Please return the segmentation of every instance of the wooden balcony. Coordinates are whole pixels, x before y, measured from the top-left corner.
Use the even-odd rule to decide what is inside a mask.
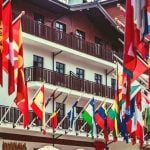
[[[32,35],[34,35],[41,38],[57,43],[62,45],[73,49],[90,55],[103,59],[109,61],[113,62],[114,59],[113,56],[114,51],[108,50],[106,49],[107,45],[106,43],[100,44],[91,43],[81,39],[74,35],[73,33],[69,34],[57,30],[49,27],[43,24],[33,20],[26,16],[23,16],[22,19],[22,23],[23,31]],[[119,55],[118,52],[117,55]]]
[[[47,83],[60,86],[74,90],[81,91],[87,93],[94,94],[92,95],[102,96],[102,97],[106,96],[113,99],[114,97],[114,91],[111,87],[103,85],[104,84],[97,84],[94,82],[87,80],[80,79],[74,76],[62,74],[55,71],[49,70],[49,69],[34,67],[28,67],[26,68],[25,69],[25,76],[26,80],[28,79],[31,81],[44,81]]]

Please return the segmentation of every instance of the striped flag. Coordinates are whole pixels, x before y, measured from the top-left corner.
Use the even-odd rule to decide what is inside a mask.
[[[45,102],[44,95],[44,86],[45,85],[41,86],[39,90],[38,91],[38,92],[34,98],[32,103],[31,106],[32,109],[35,113],[39,119],[43,120],[43,111],[45,106],[44,105],[44,100]]]
[[[71,109],[67,114],[67,116],[69,120],[69,128],[73,128],[73,122],[76,115],[76,107],[78,103],[78,101],[76,101],[73,105]]]

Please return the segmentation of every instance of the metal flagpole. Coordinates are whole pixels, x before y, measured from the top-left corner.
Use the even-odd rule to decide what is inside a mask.
[[[62,104],[66,101],[71,91],[69,91],[66,96],[62,102]],[[46,127],[48,123],[51,119],[51,118],[50,116],[46,123]],[[58,113],[60,110],[60,108],[59,108],[56,113]],[[54,112],[53,111],[53,113],[54,113]]]
[[[74,119],[73,124],[75,123],[83,111],[86,109],[90,102],[92,98],[89,99],[89,100],[83,108],[76,118]]]
[[[22,112],[21,114],[18,118],[17,120],[13,125],[13,127],[16,127],[17,123],[19,122],[23,115]]]
[[[59,127],[63,122],[67,116],[66,114],[63,119],[60,121],[55,130],[57,130]],[[79,99],[80,100],[82,96],[80,96],[77,100],[79,103]]]
[[[95,112],[98,110],[100,106],[103,106],[101,105],[105,102],[104,101],[100,103],[96,109]],[[81,132],[82,130],[85,126],[87,123],[86,121],[81,127],[80,130]]]
[[[11,2],[11,0],[5,0],[7,1],[3,2],[2,7],[6,7],[4,6],[9,2]]]

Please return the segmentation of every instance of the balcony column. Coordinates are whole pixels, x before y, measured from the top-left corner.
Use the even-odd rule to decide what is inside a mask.
[[[54,72],[55,64],[55,56],[60,55],[58,54],[62,53],[62,51],[60,51],[56,53],[53,52],[52,55],[52,60],[53,70]]]

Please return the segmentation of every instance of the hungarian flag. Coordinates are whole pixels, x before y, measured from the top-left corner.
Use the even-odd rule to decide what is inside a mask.
[[[3,54],[2,56],[3,50],[3,28],[2,15],[3,12],[2,7],[3,0],[0,0],[0,85],[4,84],[3,83],[3,60],[2,62]]]
[[[13,25],[13,30],[16,36],[15,38],[18,39],[17,43],[19,48],[18,59],[18,68],[17,85],[17,95],[15,101],[15,102],[19,109],[22,113],[24,118],[23,121],[24,119],[24,128],[28,125],[29,121],[29,116],[28,103],[28,99],[27,88],[25,84],[24,75],[24,63],[23,48],[22,35],[21,18],[20,19],[19,17]]]
[[[54,112],[50,117],[50,128],[51,126],[54,130],[57,126],[58,124],[58,112]]]
[[[44,103],[45,105],[44,94],[44,86],[45,85],[41,86],[39,90],[38,91],[38,92],[34,98],[32,103],[31,106],[32,110],[34,111],[38,118],[42,120],[43,122],[43,111],[45,106]]]
[[[3,26],[4,28],[3,33],[4,37],[3,42],[3,52],[4,58],[8,53],[8,59],[7,61],[9,62],[5,62],[3,63],[7,63],[8,67],[8,94],[10,95],[15,91],[14,74],[14,56],[13,41],[13,37],[12,20],[12,12],[11,3],[9,0],[3,8]]]

